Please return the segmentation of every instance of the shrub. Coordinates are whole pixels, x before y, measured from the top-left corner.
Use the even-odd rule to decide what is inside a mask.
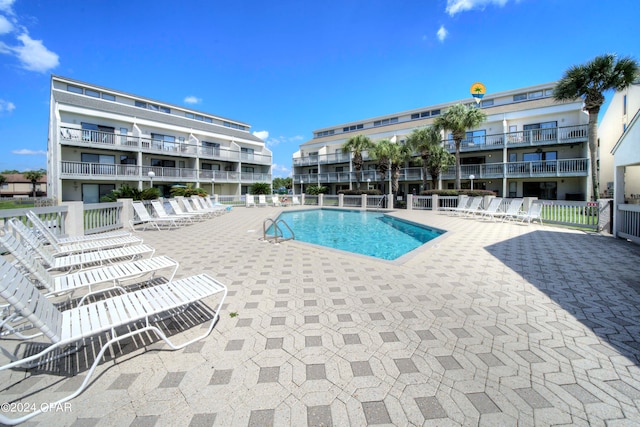
[[[249,192],[253,195],[260,195],[262,194],[267,195],[271,193],[271,186],[267,183],[254,183],[251,187]]]
[[[324,186],[318,185],[314,186],[308,186],[306,190],[307,194],[314,195],[323,194],[328,192],[329,188]]]
[[[199,187],[194,188],[192,184],[187,184],[187,186],[173,186],[170,191],[170,194],[174,197],[182,196],[185,197],[190,197],[193,195],[198,195],[203,197],[209,194],[206,191]]]
[[[467,195],[471,197],[482,196],[495,196],[496,194],[495,192],[488,190],[470,190],[462,189],[460,190],[425,190],[420,192],[420,195],[424,195],[427,196],[435,194],[439,196],[450,196]]]
[[[352,195],[360,195],[364,194],[369,195],[380,195],[382,194],[380,190],[376,189],[364,190],[360,189],[362,190],[341,190],[337,193],[339,194]]]

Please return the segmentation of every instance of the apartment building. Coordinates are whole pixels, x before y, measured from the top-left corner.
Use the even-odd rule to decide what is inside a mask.
[[[0,197],[22,198],[31,197],[33,196],[33,185],[31,181],[25,178],[24,174],[20,173],[11,173],[9,174],[0,174],[0,175],[4,176],[4,182],[0,186]],[[43,175],[36,183],[36,197],[46,197],[47,176]]]
[[[52,76],[48,144],[48,195],[62,201],[97,202],[100,197],[125,184],[140,189],[154,186],[167,196],[172,186],[189,184],[214,193],[236,195],[245,194],[254,182],[271,182],[272,154],[263,141],[251,133],[249,124],[176,105],[58,76]]]
[[[491,190],[504,197],[518,197],[533,196],[543,199],[585,200],[590,193],[588,135],[588,116],[582,109],[582,101],[556,103],[552,97],[554,82],[497,93],[488,93],[477,106],[486,113],[488,119],[476,129],[468,129],[467,138],[461,143],[461,186],[470,189],[473,180],[473,188]],[[342,153],[342,146],[349,138],[358,134],[366,135],[375,142],[386,138],[403,144],[413,129],[432,125],[435,118],[444,113],[448,107],[459,103],[477,105],[473,98],[469,98],[357,121],[340,124],[315,130],[313,139],[303,143],[293,155],[293,181],[295,186],[319,185],[328,186],[332,195],[344,189],[355,188],[355,183],[360,182],[361,188],[377,188],[388,192],[388,174],[385,178],[376,171],[376,161],[364,152],[365,165],[359,176],[355,174],[350,153]],[[419,193],[422,189],[422,168],[414,161],[405,164],[400,173],[400,194]],[[453,189],[455,184],[455,165],[441,173],[437,184],[443,189]],[[455,145],[451,135],[442,133],[442,143],[451,153],[455,153]]]
[[[640,113],[640,79],[622,91],[614,93],[608,106],[602,117],[598,128],[599,148],[599,173],[600,193],[605,197],[613,197],[614,181],[614,159],[611,153],[622,137],[627,131],[635,116]],[[624,200],[633,203],[640,203],[640,166],[626,166],[625,171],[625,189]]]

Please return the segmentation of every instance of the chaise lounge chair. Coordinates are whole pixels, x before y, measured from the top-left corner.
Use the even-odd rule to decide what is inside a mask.
[[[246,194],[245,196],[246,198],[246,207],[254,207],[256,206],[255,199],[253,195]]]
[[[70,244],[87,241],[91,241],[114,238],[131,236],[131,232],[125,230],[121,230],[99,233],[79,236],[61,237],[53,233],[47,225],[40,218],[34,211],[27,211],[26,216],[32,224],[43,236],[48,242],[54,242],[60,245]]]
[[[257,206],[260,207],[264,207],[268,206],[265,195],[261,194],[262,195],[258,195],[258,202]]]
[[[169,230],[174,228],[178,228],[184,222],[173,218],[157,218],[151,216],[142,202],[134,201],[132,203],[135,213],[138,218],[138,221],[132,220],[130,225],[133,230],[135,230],[135,225],[142,223],[143,227],[142,231],[146,230],[148,226],[153,227],[160,231],[162,227],[163,227]]]
[[[506,211],[493,214],[496,216],[502,217],[502,221],[509,219],[515,219],[520,214],[520,210],[523,203],[523,199],[512,199],[507,207]]]
[[[278,195],[273,195],[272,198],[272,206],[277,207],[278,207],[282,206],[280,201]]]
[[[455,212],[460,211],[464,209],[468,206],[470,199],[468,195],[459,195],[457,201],[457,205],[454,207],[443,207],[442,210],[444,211],[448,211]]]
[[[542,215],[542,210],[543,204],[538,202],[539,203],[533,203],[529,208],[528,212],[519,214],[514,217],[514,219],[518,219],[522,222],[526,221],[529,225],[533,221],[537,220],[543,226]]]
[[[186,212],[179,203],[177,199],[169,199],[169,203],[175,215],[182,216],[182,215],[191,217],[193,220],[202,221],[206,219],[208,215],[194,212]]]
[[[165,209],[162,202],[159,200],[152,200],[151,205],[156,217],[162,219],[173,219],[180,225],[184,225],[187,223],[194,223],[194,215],[188,213],[178,214],[169,214]]]
[[[25,318],[52,343],[42,351],[22,357],[3,348],[1,352],[12,361],[0,367],[0,371],[16,368],[27,368],[45,363],[57,357],[63,357],[76,351],[78,345],[91,338],[107,335],[103,340],[92,340],[91,344],[96,346],[97,353],[80,386],[72,393],[54,402],[47,401],[45,405],[32,405],[37,409],[18,418],[10,418],[0,413],[0,423],[11,425],[19,424],[53,407],[73,399],[86,389],[95,370],[107,350],[117,351],[117,343],[130,337],[153,332],[173,350],[178,350],[209,335],[219,318],[221,308],[227,294],[227,288],[221,283],[206,274],[202,274],[147,288],[69,309],[61,312],[30,282],[13,266],[4,257],[0,257],[0,295],[14,310],[5,321],[9,327],[14,319]],[[152,324],[162,315],[171,317],[176,310],[184,310],[190,306],[214,295],[222,295],[214,313],[207,307],[211,321],[209,327],[200,335],[184,343],[177,345],[172,342],[158,324]],[[55,350],[63,354],[51,355]]]
[[[31,231],[21,222],[17,218],[12,218],[6,222],[8,231],[12,233],[20,242],[26,245],[28,250],[32,251],[34,256],[40,258],[44,264],[48,266],[48,270],[67,270],[76,268],[81,269],[90,266],[102,265],[125,260],[133,260],[143,258],[147,256],[151,257],[156,250],[144,244],[127,246],[122,247],[62,256],[57,256],[51,247],[45,247]]]
[[[88,288],[88,294],[84,295],[80,303],[88,296],[98,293],[102,293],[112,289],[118,289],[124,293],[122,285],[124,281],[128,281],[147,276],[151,279],[161,270],[170,270],[169,282],[174,277],[179,265],[175,260],[165,256],[156,257],[89,269],[69,274],[51,275],[42,264],[29,253],[28,249],[18,241],[12,233],[5,233],[0,236],[0,244],[11,253],[18,262],[48,291],[47,295],[58,295],[66,293],[72,293],[77,290]],[[93,286],[108,284],[113,284],[108,288],[101,287],[97,292],[93,290]]]
[[[483,220],[485,218],[489,218],[496,222],[496,215],[499,209],[502,204],[503,199],[499,197],[493,197],[489,203],[486,209],[478,212]]]

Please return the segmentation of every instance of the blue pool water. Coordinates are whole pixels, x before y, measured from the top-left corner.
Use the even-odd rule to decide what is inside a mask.
[[[276,219],[285,221],[294,232],[296,240],[383,259],[388,260],[394,260],[444,233],[444,230],[434,229],[401,220],[376,212],[328,209],[315,209],[289,212],[284,212]],[[285,237],[291,237],[286,227],[282,227]],[[268,234],[273,234],[273,228],[268,228]]]

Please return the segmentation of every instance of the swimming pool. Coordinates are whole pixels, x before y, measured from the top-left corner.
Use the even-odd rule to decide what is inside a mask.
[[[294,232],[296,240],[387,260],[394,260],[417,248],[427,242],[443,234],[444,230],[426,227],[385,215],[381,213],[356,210],[314,209],[280,213],[277,221],[284,220]],[[281,227],[285,237],[291,237],[286,227]],[[273,227],[269,227],[267,233],[273,235]]]

